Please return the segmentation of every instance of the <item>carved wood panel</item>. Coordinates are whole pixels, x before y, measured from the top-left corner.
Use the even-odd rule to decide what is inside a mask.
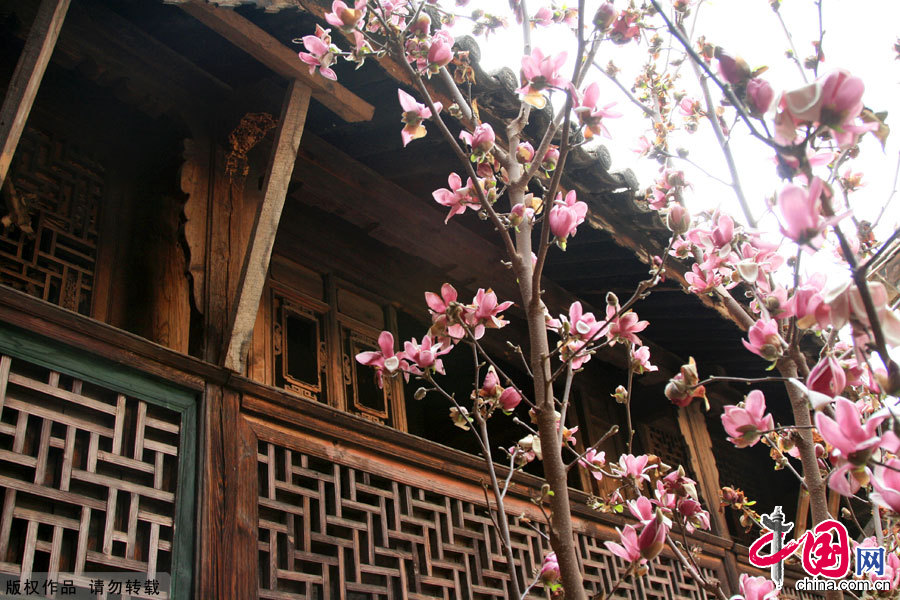
[[[261,440],[259,444],[259,538],[260,598],[296,599],[329,598],[369,599],[418,598],[503,599],[511,597],[506,564],[495,529],[483,505],[456,499],[441,492],[415,487]],[[707,596],[681,567],[667,558],[654,561],[647,576],[621,584],[615,598],[705,600]],[[622,562],[605,548],[601,539],[579,533],[578,542],[587,587],[594,592],[612,589]],[[547,542],[532,529],[511,522],[511,537],[522,580],[530,582],[548,548]],[[715,570],[704,570],[709,577],[721,577]],[[539,585],[533,597],[543,597]]]
[[[180,413],[8,356],[1,356],[0,361],[0,488],[3,494],[0,515],[0,571],[26,578],[32,573],[43,572],[73,580],[77,587],[89,587],[91,572],[126,571],[144,573],[151,579],[158,573],[171,573],[180,428]]]
[[[26,128],[17,150],[10,174],[17,201],[8,187],[4,188],[2,213],[21,225],[6,228],[0,227],[0,282],[68,309],[90,315],[95,269],[99,214],[104,184],[104,170],[101,165],[71,146],[42,132]]]

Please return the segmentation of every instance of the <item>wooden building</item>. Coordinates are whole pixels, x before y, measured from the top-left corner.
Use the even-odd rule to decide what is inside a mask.
[[[507,569],[485,507],[482,467],[438,400],[414,401],[409,387],[393,381],[381,392],[352,358],[387,328],[402,338],[421,335],[428,321],[421,295],[448,280],[467,293],[484,285],[513,300],[516,291],[489,229],[479,220],[456,218],[447,227],[430,191],[444,185],[454,159],[434,135],[401,149],[396,87],[406,85],[396,64],[373,61],[360,71],[339,65],[340,84],[309,76],[291,40],[308,33],[327,8],[313,0],[257,0],[235,9],[195,0],[169,3],[135,0],[0,0],[0,85],[7,87],[0,122],[4,225],[0,245],[0,572],[25,579],[43,572],[87,586],[92,572],[171,573],[171,598],[507,598]],[[731,516],[717,510],[719,485],[741,486],[766,512],[772,505],[797,506],[796,484],[783,473],[773,473],[764,448],[738,451],[725,442],[718,416],[723,402],[735,402],[745,390],[713,389],[713,411],[675,410],[662,396],[662,386],[691,355],[705,373],[758,374],[761,369],[740,347],[741,332],[712,304],[683,293],[677,275],[638,306],[659,372],[637,379],[635,402],[639,447],[690,470],[713,517],[713,531],[693,536],[704,571],[734,592],[739,573],[748,571],[745,537]],[[600,307],[608,290],[626,295],[647,273],[646,259],[664,249],[665,231],[633,202],[636,183],[626,174],[611,172],[607,153],[576,153],[567,184],[591,205],[590,221],[565,252],[552,253],[546,303],[558,314],[574,299]],[[624,520],[588,509],[591,479],[573,477],[578,544],[587,584],[596,591],[612,587],[617,559],[602,546]],[[576,422],[589,443],[623,416],[609,394],[623,379],[617,348],[592,360],[578,383]],[[705,598],[695,581],[666,552],[644,577],[621,586],[627,598]],[[548,547],[531,529],[512,524],[519,574],[528,581]],[[486,114],[503,115],[513,81],[477,70],[479,102]],[[523,473],[515,477],[510,513],[540,519],[532,502],[540,480]],[[612,440],[607,451],[618,456],[622,445]],[[514,435],[497,424],[498,439]],[[787,587],[781,597],[805,597]]]

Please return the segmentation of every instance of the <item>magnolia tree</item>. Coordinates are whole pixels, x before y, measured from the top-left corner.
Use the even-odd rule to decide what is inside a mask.
[[[705,578],[688,545],[671,537],[710,528],[710,520],[684,470],[632,452],[631,399],[633,379],[655,368],[640,335],[647,326],[634,309],[680,260],[691,294],[716,296],[747,333],[745,349],[771,362],[772,376],[755,380],[783,381],[794,422],[776,425],[761,390],[751,391],[740,405],[725,407],[721,425],[735,447],[768,444],[777,468],[789,468],[808,495],[815,524],[841,517],[828,512],[826,489],[869,502],[875,536],[860,543],[888,548],[886,577],[896,590],[900,573],[895,525],[900,524],[900,444],[895,413],[900,373],[889,353],[900,341],[900,320],[883,285],[868,276],[898,233],[881,243],[849,214],[849,196],[860,182],[857,175],[839,169],[858,155],[860,136],[887,137],[883,116],[863,108],[864,81],[847,71],[824,72],[821,30],[813,57],[800,64],[796,89],[777,91],[742,59],[687,32],[686,17],[701,8],[688,0],[607,3],[569,7],[512,0],[509,15],[421,0],[359,0],[352,6],[336,0],[324,18],[332,26],[304,37],[300,59],[325,78],[336,79],[335,61],[388,57],[403,67],[415,93],[397,90],[404,146],[426,135],[441,135],[460,161],[432,199],[447,209],[446,221],[476,213],[493,223],[520,293],[518,298],[501,300],[486,285],[467,301],[449,283],[424,297],[433,322],[421,339],[395,341],[387,330],[378,338],[380,350],[358,354],[356,360],[375,369],[379,386],[385,377],[415,377],[422,383],[414,397],[440,396],[448,403],[451,420],[477,438],[493,494],[491,509],[508,561],[512,594],[522,599],[537,585],[566,598],[586,598],[573,538],[567,475],[572,468],[587,469],[594,478],[616,480],[616,491],[595,503],[600,511],[625,506],[636,519],[606,546],[624,562],[617,582],[641,575],[666,545],[709,593],[726,598],[718,582]],[[660,164],[659,176],[642,199],[671,231],[670,243],[629,299],[609,295],[599,316],[574,301],[565,315],[551,315],[540,296],[548,253],[562,252],[585,220],[588,206],[561,185],[569,153],[595,136],[609,137],[608,120],[619,116],[613,98],[600,98],[600,78],[618,84],[625,109],[630,103],[648,119],[652,135],[641,137],[641,153]],[[476,103],[459,89],[473,74],[450,34],[464,19],[478,36],[508,26],[521,30],[524,52],[520,62],[519,114],[505,122],[481,122]],[[623,432],[616,426],[583,453],[575,450],[576,431],[565,426],[573,379],[599,349],[619,345],[628,353],[627,377],[613,393],[629,414]],[[744,224],[719,211],[690,215],[685,201],[692,189],[676,165],[687,156],[669,141],[681,122],[688,131],[709,126],[718,140]],[[538,501],[547,518],[545,532],[553,549],[531,581],[519,581],[504,502],[513,472],[534,460],[542,461],[546,484]],[[774,156],[771,175],[784,181],[770,206],[778,218],[777,240],[756,226],[729,142],[732,133],[751,136]],[[486,351],[481,339],[508,325],[502,313],[515,303],[524,313],[529,342],[520,355],[530,383],[515,382]],[[664,395],[679,408],[705,397],[705,388],[729,377],[701,378],[693,358],[667,384]],[[461,397],[444,388],[442,356],[450,352],[471,352],[476,372],[471,394]],[[647,47],[646,59],[633,87],[620,83],[614,63],[597,67],[623,45]],[[521,440],[502,454],[493,449],[486,422],[502,413],[523,430]],[[829,281],[800,266],[827,251],[839,253],[850,276]],[[742,576],[739,598],[760,599],[779,595],[772,580]],[[740,491],[724,488],[723,502],[741,510],[748,526],[759,526],[759,517]],[[692,70],[702,101],[683,94],[677,71],[684,64]],[[534,29],[557,26],[556,46],[541,48],[531,43]],[[626,454],[613,458],[598,449],[612,435],[622,435]],[[535,109],[552,114],[543,132],[524,134]],[[436,88],[453,102],[446,107],[434,99]],[[844,512],[852,520],[865,511]]]

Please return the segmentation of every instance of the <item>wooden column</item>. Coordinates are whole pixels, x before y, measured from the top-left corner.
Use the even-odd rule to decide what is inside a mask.
[[[11,162],[54,48],[71,0],[42,0],[8,88],[0,113],[0,188],[5,181]]]
[[[723,513],[718,510],[720,499],[720,489],[719,474],[712,448],[712,442],[707,429],[704,414],[698,402],[693,402],[690,406],[678,410],[678,422],[680,430],[690,449],[692,467],[698,479],[699,492],[702,502],[710,514],[712,532],[726,539],[730,538],[726,521]]]
[[[243,370],[248,351],[277,230],[305,122],[311,92],[310,88],[295,79],[290,83],[285,99],[264,184],[264,196],[258,208],[246,252],[242,271],[237,283],[236,295],[231,316],[224,361],[226,367],[238,372]]]
[[[258,594],[258,534],[257,437],[240,413],[240,393],[209,383],[204,394],[202,426],[202,451],[203,458],[200,482],[199,574],[197,598],[256,598]]]

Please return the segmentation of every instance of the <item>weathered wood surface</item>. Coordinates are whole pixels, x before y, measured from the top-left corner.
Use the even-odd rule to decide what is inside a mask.
[[[229,329],[230,333],[224,357],[224,366],[241,373],[245,365],[253,331],[278,227],[304,126],[311,92],[310,88],[295,79],[289,85],[275,137],[271,155],[263,186],[264,194],[256,213],[242,269],[237,281]]]
[[[217,7],[200,0],[190,0],[179,5],[183,10],[197,19],[211,29],[215,31],[274,71],[290,80],[298,80],[310,88],[313,97],[345,120],[351,122],[368,121],[373,117],[374,107],[339,84],[316,74],[310,74],[308,67],[298,59],[297,55],[265,31],[232,10]]]
[[[4,183],[14,154],[47,66],[49,62],[71,0],[42,0],[9,85],[0,113],[0,187]]]
[[[719,472],[716,463],[716,459],[712,449],[712,443],[707,429],[705,417],[699,402],[694,402],[687,407],[678,410],[678,424],[691,452],[691,465],[698,479],[699,492],[703,503],[709,510],[713,532],[726,539],[730,538],[724,513],[718,509],[720,498]]]

